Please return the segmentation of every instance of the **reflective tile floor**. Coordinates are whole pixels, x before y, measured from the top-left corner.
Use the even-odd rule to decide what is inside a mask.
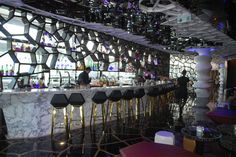
[[[0,157],[120,157],[119,149],[136,143],[142,141],[153,141],[155,133],[159,130],[170,130],[174,132],[176,137],[176,145],[182,148],[182,136],[175,122],[176,118],[178,118],[178,105],[174,104],[169,104],[172,106],[173,112],[168,111],[170,110],[161,111],[149,117],[140,116],[139,120],[127,119],[125,123],[118,121],[113,121],[107,124],[105,131],[103,131],[102,125],[98,125],[93,128],[88,127],[84,129],[75,130],[71,133],[71,137],[67,141],[64,134],[55,135],[53,139],[49,137],[45,137],[34,139],[8,140],[0,139]],[[204,156],[209,157],[226,157],[228,154],[228,152],[220,147],[217,143],[210,143],[205,145],[205,151]],[[189,99],[187,104],[184,109],[184,119],[186,124],[192,122],[193,118],[191,109],[194,104],[193,99]]]

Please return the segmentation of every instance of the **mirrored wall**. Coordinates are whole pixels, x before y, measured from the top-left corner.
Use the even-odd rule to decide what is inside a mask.
[[[71,23],[65,22],[61,19],[55,19],[25,11],[23,8],[16,8],[0,5],[0,12],[0,75],[3,80],[3,89],[11,89],[15,88],[18,81],[23,77],[28,77],[24,84],[30,84],[31,81],[35,82],[44,76],[47,85],[55,81],[58,77],[63,78],[59,82],[60,85],[66,82],[75,83],[77,75],[87,66],[91,67],[92,71],[91,76],[98,79],[103,75],[113,76],[116,80],[120,78],[120,73],[130,73],[134,75],[127,75],[133,77],[138,74],[142,74],[143,71],[150,70],[162,76],[169,76],[169,54],[164,53],[153,49],[146,48],[128,41],[122,40],[97,31],[81,27]]]

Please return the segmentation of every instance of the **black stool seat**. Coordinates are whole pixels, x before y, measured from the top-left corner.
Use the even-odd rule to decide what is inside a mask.
[[[172,84],[171,87],[171,91],[176,89],[178,87],[174,84]]]
[[[125,100],[131,100],[134,96],[134,91],[129,89],[130,90],[127,90],[123,93],[122,98]]]
[[[150,89],[149,89],[147,93],[148,96],[152,97],[156,97],[158,94],[159,89],[155,87]]]
[[[155,87],[154,89],[156,96],[158,96],[162,94],[161,91],[161,87]]]
[[[169,93],[171,90],[171,85],[169,83],[166,88],[166,92]]]
[[[167,92],[167,87],[165,86],[161,88],[163,89],[160,90],[160,95],[165,95]]]
[[[122,94],[120,90],[113,90],[108,97],[108,99],[114,102],[116,102],[120,100],[122,98]]]
[[[160,92],[160,96],[161,95],[165,94],[166,91],[164,87],[163,86],[160,90],[159,94]]]
[[[69,103],[69,102],[65,94],[54,94],[53,98],[51,100],[51,102],[50,102],[53,107],[58,108],[62,108],[66,107]]]
[[[56,129],[56,114],[60,113],[61,112],[57,112],[56,109],[64,110],[65,108],[65,112],[63,112],[64,121],[64,125],[66,133],[66,137],[68,140],[69,136],[69,131],[68,122],[67,107],[69,103],[69,102],[65,94],[54,94],[54,95],[51,100],[51,102],[50,102],[53,107],[52,111],[51,132],[51,137],[53,137],[54,131],[54,126]]]
[[[145,92],[143,88],[142,88],[135,90],[134,95],[135,98],[142,98],[145,94]]]
[[[92,101],[97,104],[103,104],[107,99],[106,93],[103,91],[97,91],[92,98]]]
[[[72,93],[69,98],[69,103],[74,106],[78,106],[76,107],[82,106],[85,102],[85,100],[82,94],[80,93]]]

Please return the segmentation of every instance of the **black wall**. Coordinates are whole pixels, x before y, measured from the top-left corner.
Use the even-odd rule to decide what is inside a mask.
[[[227,81],[226,88],[229,88],[236,87],[236,59],[231,60],[227,61]]]

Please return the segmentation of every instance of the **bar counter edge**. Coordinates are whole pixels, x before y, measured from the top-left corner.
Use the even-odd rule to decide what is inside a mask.
[[[70,93],[80,93],[84,96],[85,102],[84,106],[85,120],[85,125],[88,126],[89,124],[91,109],[92,101],[91,99],[96,91],[105,91],[107,95],[113,90],[120,90],[123,92],[128,89],[133,89],[144,88],[146,91],[153,86],[126,86],[122,87],[102,87],[86,89],[41,89],[29,91],[12,91],[0,92],[0,109],[2,107],[5,118],[8,131],[7,139],[30,138],[32,138],[45,136],[50,135],[51,123],[51,117],[52,107],[50,102],[54,94],[59,94],[64,93],[69,99]],[[156,86],[161,86],[171,84],[169,83],[162,84],[154,85]],[[145,104],[147,98],[145,94],[143,99]],[[98,109],[100,110],[100,106]],[[61,116],[59,119],[63,117]]]

